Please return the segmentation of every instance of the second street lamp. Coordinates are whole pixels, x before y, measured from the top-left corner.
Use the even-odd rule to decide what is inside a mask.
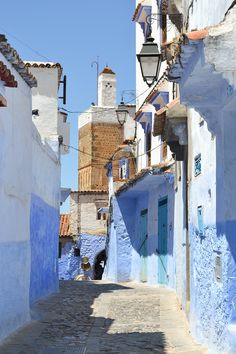
[[[158,46],[155,42],[154,44],[154,40],[155,39],[150,36],[146,39],[146,42],[144,43],[142,48],[140,54],[137,54],[137,58],[140,64],[143,79],[150,88],[156,80],[157,82],[160,69],[162,59],[162,55],[159,51]]]
[[[124,105],[123,99],[122,99],[116,111],[117,119],[120,125],[123,126],[125,123],[127,119],[127,116],[129,113],[127,109],[125,103]]]

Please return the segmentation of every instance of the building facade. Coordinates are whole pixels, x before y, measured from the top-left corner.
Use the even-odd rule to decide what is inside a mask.
[[[152,26],[152,35],[162,52],[162,61],[158,82],[151,87],[147,95],[139,64],[136,69],[137,93],[137,112],[135,118],[137,125],[136,154],[137,158],[137,175],[117,190],[113,182],[111,189],[113,192],[107,266],[105,272],[107,278],[117,280],[136,280],[150,282],[171,287],[176,290],[180,302],[188,317],[193,336],[213,353],[234,353],[236,349],[235,304],[235,263],[235,192],[235,161],[233,148],[235,121],[235,1],[215,1],[210,3],[203,1],[159,1],[145,0],[137,3],[133,19],[137,24],[136,41],[137,54],[150,33],[150,22]]]
[[[185,33],[182,38],[175,38],[175,46],[180,55],[178,60],[175,54],[169,64],[169,72],[170,80],[179,83],[181,101],[188,109],[189,153],[188,159],[189,165],[188,175],[189,189],[189,223],[191,271],[191,284],[190,323],[195,337],[210,348],[214,353],[235,352],[235,260],[234,233],[235,227],[234,188],[234,153],[231,149],[233,140],[235,123],[233,118],[235,110],[235,75],[234,62],[235,44],[233,40],[235,36],[235,2],[230,1],[209,3],[198,2],[190,7],[188,3],[184,13]],[[173,44],[165,46],[167,51],[173,51]]]
[[[11,47],[4,35],[0,35],[0,88],[1,105],[0,112],[0,132],[1,138],[0,147],[1,186],[0,190],[2,229],[0,240],[1,265],[4,270],[0,276],[1,287],[0,294],[0,340],[30,320],[30,304],[36,300],[58,290],[58,267],[57,262],[60,194],[60,173],[59,146],[57,136],[57,131],[54,131],[54,150],[46,140],[46,129],[43,137],[35,122],[36,116],[46,122],[50,113],[46,93],[40,80],[40,76],[27,64],[21,60],[15,49]],[[55,70],[57,79],[53,91],[57,93],[59,80],[58,69],[51,69],[51,64],[42,64],[42,70],[49,66],[46,70]],[[56,117],[58,113],[56,95],[53,103]],[[35,103],[39,113],[33,110]],[[48,93],[49,98],[52,92]],[[40,97],[40,102],[36,102]]]
[[[136,123],[136,133],[132,148],[135,153],[136,175],[131,176],[122,186],[113,183],[109,236],[108,257],[105,277],[112,280],[125,281],[129,280],[142,281],[152,284],[160,284],[176,289],[185,307],[187,307],[188,299],[188,280],[186,276],[188,264],[185,263],[188,247],[184,251],[182,244],[186,242],[187,237],[185,207],[186,203],[186,162],[187,138],[186,111],[180,106],[177,88],[170,84],[164,74],[167,66],[166,61],[162,61],[161,71],[158,83],[152,85],[149,90],[143,81],[139,64],[136,67],[136,113],[134,119]],[[138,3],[132,20],[136,23],[136,48],[139,53],[149,31],[147,17],[161,11],[156,0]],[[152,28],[152,34],[156,38],[160,49],[164,39],[168,41],[168,36],[176,35],[180,32],[174,25],[168,35],[165,28],[160,28],[160,21],[154,21]],[[169,128],[164,130],[164,123],[168,118]],[[180,127],[182,123],[183,137]],[[110,178],[111,183],[115,181]],[[178,122],[174,119],[178,117]]]
[[[127,174],[134,174],[134,168],[133,155],[132,151],[123,151],[123,146],[128,146],[128,142],[134,139],[135,124],[132,118],[134,114],[134,105],[128,105],[129,112],[123,125],[118,122],[116,111],[117,107],[116,98],[116,75],[110,68],[106,67],[100,74],[98,78],[98,106],[91,105],[91,107],[79,116],[78,123],[79,145],[78,191],[71,192],[70,197],[70,228],[71,232],[75,238],[81,254],[77,268],[77,274],[81,272],[80,261],[83,256],[89,257],[90,263],[92,267],[91,273],[91,277],[100,278],[100,274],[96,274],[99,267],[98,263],[101,257],[104,258],[107,232],[107,220],[109,200],[108,182],[107,173],[107,163],[112,160],[116,173],[115,180],[119,182],[127,179]],[[72,278],[76,275],[73,269],[71,275]],[[71,259],[71,255],[67,256]]]

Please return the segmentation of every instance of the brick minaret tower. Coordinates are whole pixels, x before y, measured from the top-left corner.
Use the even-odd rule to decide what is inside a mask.
[[[123,143],[123,129],[119,124],[116,117],[116,75],[110,68],[106,67],[99,75],[98,86],[98,106],[91,106],[88,110],[79,116],[79,150],[81,151],[79,154],[79,170],[78,174],[79,184],[79,191],[91,191],[108,190],[108,183],[105,166],[106,162],[105,159],[110,157],[118,145]]]

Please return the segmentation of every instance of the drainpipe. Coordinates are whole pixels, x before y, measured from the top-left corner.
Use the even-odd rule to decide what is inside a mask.
[[[188,162],[188,147],[187,149],[185,161],[185,175],[186,187],[186,191],[185,200],[186,198],[185,205],[186,205],[185,216],[186,237],[186,311],[187,315],[189,315],[190,297],[190,251],[189,230],[189,183]]]
[[[61,147],[63,143],[63,137],[64,136],[60,135],[58,137],[58,155],[59,163],[61,163]]]
[[[185,215],[186,237],[186,304],[185,311],[188,317],[189,317],[190,305],[191,294],[190,293],[190,283],[191,281],[190,276],[191,278],[190,269],[190,250],[189,229],[189,203],[190,205],[189,197],[190,193],[189,192],[191,176],[191,163],[189,163],[190,155],[192,151],[192,145],[190,149],[189,142],[189,137],[191,137],[191,124],[189,124],[188,113],[187,115],[187,126],[188,142],[186,154],[185,159],[185,173],[186,189],[186,193],[185,197],[186,199],[185,203],[186,207]]]

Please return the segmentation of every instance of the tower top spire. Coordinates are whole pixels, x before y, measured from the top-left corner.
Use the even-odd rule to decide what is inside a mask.
[[[108,106],[115,107],[116,105],[116,75],[110,67],[106,66],[102,71],[99,76],[98,81],[98,106]]]
[[[107,66],[102,70],[103,71],[99,74],[101,75],[102,74],[110,74],[115,75],[115,74],[112,69]]]

